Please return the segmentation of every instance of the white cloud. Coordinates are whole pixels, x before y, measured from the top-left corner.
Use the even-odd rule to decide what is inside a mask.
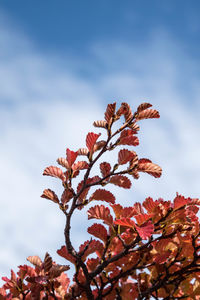
[[[163,177],[156,181],[152,177],[143,175],[140,180],[134,182],[132,191],[117,190],[116,195],[129,205],[134,201],[142,200],[147,196],[172,198],[177,191],[187,196],[198,197],[198,190],[200,162],[198,155],[200,151],[199,132],[200,122],[198,117],[199,107],[197,100],[199,98],[198,79],[194,71],[193,62],[187,61],[188,57],[165,35],[165,42],[159,33],[144,45],[122,45],[112,42],[109,48],[105,47],[103,43],[93,48],[93,56],[103,66],[95,80],[83,78],[71,69],[62,68],[60,61],[57,57],[40,53],[29,39],[11,27],[5,21],[1,24],[0,35],[1,54],[0,59],[0,116],[1,122],[0,139],[1,143],[0,152],[0,160],[1,170],[0,177],[1,187],[0,218],[1,236],[0,263],[1,275],[7,275],[11,267],[15,269],[17,265],[25,263],[26,256],[37,254],[43,256],[47,250],[57,259],[55,252],[64,242],[63,232],[64,216],[56,209],[55,205],[39,197],[43,189],[47,187],[57,190],[61,192],[60,186],[52,179],[42,177],[42,172],[45,167],[53,164],[57,158],[64,155],[67,146],[73,150],[84,145],[86,132],[93,130],[92,125],[93,120],[102,118],[106,101],[109,103],[116,100],[129,102],[134,109],[143,101],[150,101],[159,109],[162,118],[158,120],[148,120],[141,122],[142,131],[140,137],[141,144],[138,148],[139,154],[150,158],[163,167]],[[73,242],[78,246],[79,240],[83,241],[86,235],[82,230],[80,238],[80,228],[86,227],[86,216],[77,215],[74,220]],[[188,80],[188,87],[179,84],[187,77],[185,73],[181,73],[181,67],[186,68],[191,77]],[[194,101],[187,99],[190,90]],[[178,56],[177,60],[173,54],[173,49]]]

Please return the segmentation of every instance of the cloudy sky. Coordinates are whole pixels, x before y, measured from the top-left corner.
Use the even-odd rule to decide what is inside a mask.
[[[199,15],[200,5],[198,0],[190,2],[182,0],[156,1],[129,1],[103,0],[98,2],[90,0],[78,1],[51,0],[19,1],[2,0],[0,4],[0,160],[1,167],[0,178],[0,229],[0,276],[9,275],[10,268],[16,270],[16,266],[25,263],[28,256],[37,254],[43,258],[47,250],[57,262],[64,262],[55,252],[64,242],[63,230],[64,224],[64,217],[57,209],[55,205],[40,197],[44,188],[55,189],[59,195],[62,189],[57,180],[42,176],[44,167],[55,164],[57,158],[64,155],[67,147],[73,150],[85,146],[85,137],[88,131],[94,131],[92,124],[94,120],[102,119],[107,104],[116,101],[119,106],[121,102],[128,102],[134,110],[141,102],[149,102],[160,111],[161,118],[157,120],[144,120],[141,124],[139,153],[141,157],[148,157],[163,167],[163,177],[157,180],[145,174],[137,181],[133,182],[132,191],[113,190],[118,200],[129,205],[136,201],[143,201],[148,195],[155,198],[173,199],[177,192],[186,196],[199,197],[200,167],[200,142],[199,138],[200,122],[200,84],[200,28]],[[72,238],[76,247],[88,237],[86,232],[87,220],[86,213],[82,211],[73,218]]]

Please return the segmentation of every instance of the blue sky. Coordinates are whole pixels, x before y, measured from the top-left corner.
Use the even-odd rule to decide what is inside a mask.
[[[135,201],[142,201],[148,196],[173,199],[176,192],[193,197],[199,197],[200,165],[199,155],[200,149],[199,133],[200,91],[199,86],[200,73],[200,23],[198,19],[200,6],[199,1],[89,1],[14,1],[2,0],[0,4],[0,118],[1,122],[0,137],[1,190],[0,213],[0,275],[7,275],[11,267],[15,270],[17,265],[24,263],[27,256],[37,254],[42,257],[49,248],[51,255],[60,263],[56,251],[64,242],[63,234],[64,218],[51,203],[39,198],[44,188],[51,188],[61,193],[61,188],[56,181],[42,176],[43,169],[47,166],[55,164],[57,158],[64,155],[67,147],[74,150],[84,145],[86,132],[95,130],[92,126],[93,121],[102,118],[107,103],[127,101],[134,109],[142,102],[150,102],[160,111],[161,119],[142,122],[140,138],[141,144],[137,149],[141,157],[148,157],[163,167],[163,177],[158,180],[146,175],[133,184],[133,192],[114,190],[120,201],[126,201],[130,205]],[[80,216],[76,215],[73,221],[74,230],[72,238],[76,246],[89,236],[84,231],[80,234]],[[86,214],[83,214],[81,227],[86,227]]]

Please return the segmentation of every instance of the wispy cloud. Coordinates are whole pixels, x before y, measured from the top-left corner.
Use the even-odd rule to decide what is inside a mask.
[[[133,201],[141,201],[147,196],[170,198],[174,197],[176,191],[187,196],[198,197],[200,161],[198,157],[200,151],[199,130],[200,126],[199,113],[199,102],[198,75],[196,71],[196,62],[191,60],[181,49],[181,45],[174,45],[174,41],[166,34],[160,32],[152,33],[152,38],[143,45],[124,45],[113,41],[109,43],[102,42],[91,47],[92,59],[87,63],[91,74],[86,79],[73,69],[73,62],[69,64],[69,68],[62,66],[61,61],[69,58],[41,53],[31,41],[4,20],[0,29],[0,43],[1,47],[0,64],[0,114],[1,124],[0,135],[1,145],[0,150],[1,214],[0,265],[1,275],[8,274],[10,268],[24,263],[27,256],[37,254],[43,256],[48,249],[57,260],[55,252],[64,242],[63,232],[64,218],[54,205],[39,197],[45,187],[49,187],[61,193],[61,189],[55,180],[41,176],[43,170],[46,166],[54,164],[57,157],[64,155],[67,146],[74,150],[84,145],[86,132],[93,130],[91,122],[102,118],[106,104],[116,100],[129,102],[134,109],[143,101],[149,101],[161,112],[161,119],[141,122],[142,132],[140,136],[141,145],[137,148],[142,157],[148,157],[163,167],[163,177],[158,180],[144,174],[140,180],[134,182],[132,192],[117,190],[118,199],[130,205]],[[74,223],[73,239],[76,245],[88,235],[82,231],[80,236],[80,217],[75,215]],[[86,225],[87,215],[81,217],[81,228]],[[83,65],[86,71],[88,66],[83,61]]]

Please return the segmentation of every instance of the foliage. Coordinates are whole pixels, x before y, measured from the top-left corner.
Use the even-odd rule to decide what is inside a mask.
[[[86,148],[82,148],[75,152],[67,148],[65,158],[58,158],[57,163],[65,169],[54,166],[47,167],[42,175],[52,176],[60,179],[64,189],[61,199],[50,189],[45,189],[41,197],[53,201],[64,214],[66,218],[65,233],[65,244],[56,252],[76,267],[72,283],[65,272],[69,269],[69,265],[57,265],[47,252],[43,261],[37,255],[26,258],[33,266],[24,265],[19,267],[17,274],[11,271],[11,278],[3,277],[5,283],[0,290],[0,299],[104,299],[108,300],[121,299],[200,299],[200,239],[199,222],[196,215],[200,204],[199,199],[186,198],[178,194],[172,202],[161,199],[155,200],[149,197],[142,203],[135,203],[128,208],[114,202],[116,197],[105,187],[110,184],[127,189],[131,188],[131,179],[138,179],[140,172],[145,172],[157,178],[161,176],[162,169],[148,158],[139,158],[136,152],[131,149],[139,144],[137,134],[139,130],[138,122],[144,119],[160,117],[158,111],[151,108],[151,103],[142,103],[133,114],[130,107],[127,103],[122,103],[120,108],[116,111],[116,102],[107,106],[104,120],[94,122],[94,126],[105,130],[107,136],[105,140],[99,140],[100,134],[89,132],[86,137]],[[97,220],[88,229],[88,233],[94,237],[84,242],[77,251],[72,244],[71,237],[71,220],[74,212],[87,206],[88,220]],[[104,153],[118,149],[116,162],[113,166],[107,161],[99,163],[100,175],[90,176],[91,171]],[[125,122],[114,131],[112,125],[122,117]],[[74,178],[82,175],[80,182],[75,187]],[[85,157],[85,160],[77,160],[81,156]],[[91,193],[92,187],[97,189]],[[100,200],[102,204],[95,203]]]

